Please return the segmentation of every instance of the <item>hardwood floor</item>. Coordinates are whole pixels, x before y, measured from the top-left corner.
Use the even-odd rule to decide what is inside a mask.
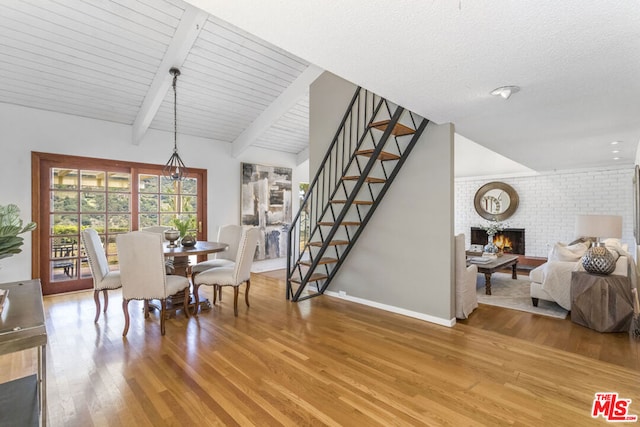
[[[234,318],[232,293],[227,290],[216,307],[188,320],[181,314],[167,321],[165,337],[161,336],[157,313],[144,320],[141,305],[131,304],[131,327],[126,340],[121,337],[124,322],[118,293],[111,294],[108,313],[95,325],[92,292],[45,297],[48,334],[48,406],[50,426],[293,425],[523,425],[550,426],[603,425],[605,420],[590,417],[595,392],[614,391],[622,398],[632,399],[631,414],[640,414],[640,342],[630,340],[627,334],[601,334],[566,321],[481,305],[468,320],[448,328],[326,296],[295,303],[287,302],[280,272],[253,275],[250,296],[251,308],[239,303],[239,316]],[[0,382],[32,372],[35,352],[24,352],[14,357],[0,359]],[[211,288],[201,289],[211,299]]]

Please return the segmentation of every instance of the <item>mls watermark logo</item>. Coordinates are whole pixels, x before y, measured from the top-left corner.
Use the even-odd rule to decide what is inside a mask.
[[[593,403],[591,416],[594,418],[601,416],[609,422],[638,422],[638,416],[629,414],[629,407],[631,404],[631,399],[618,398],[618,393],[612,392],[602,392],[600,393],[596,393]]]

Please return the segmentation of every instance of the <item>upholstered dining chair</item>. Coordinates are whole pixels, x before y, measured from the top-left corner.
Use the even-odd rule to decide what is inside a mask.
[[[245,303],[249,306],[250,273],[260,232],[256,227],[249,229],[243,229],[241,235],[235,262],[233,266],[210,268],[196,275],[193,282],[194,301],[198,301],[198,288],[202,285],[214,286],[213,297],[213,304],[216,304],[216,291],[220,289],[224,286],[232,286],[234,289],[234,315],[238,316],[238,300],[239,286],[246,282],[245,295]],[[198,313],[198,306],[194,312]]]
[[[184,293],[183,311],[188,318],[189,288],[190,284],[188,278],[177,275],[167,275],[165,269],[163,250],[162,244],[163,240],[160,234],[141,231],[134,231],[116,236],[121,275],[123,302],[122,306],[125,317],[125,324],[123,336],[127,335],[130,322],[128,308],[128,304],[131,299],[145,300],[145,317],[149,316],[146,309],[149,300],[160,299],[161,309],[160,315],[161,329],[161,334],[165,335],[165,326],[166,298],[180,292]]]
[[[104,302],[104,312],[106,313],[108,306],[108,290],[113,290],[121,288],[120,271],[110,271],[108,262],[105,251],[102,245],[99,235],[94,229],[88,228],[81,231],[81,236],[92,276],[94,288],[94,299],[96,307],[96,314],[94,319],[94,323],[98,322],[100,314],[100,300],[99,295],[102,291]]]
[[[217,241],[229,245],[226,251],[215,253],[214,258],[209,260],[198,263],[191,268],[192,283],[197,274],[214,267],[234,267],[240,240],[242,233],[242,226],[230,224],[219,227]],[[221,288],[219,288],[219,297],[221,300]]]
[[[168,226],[150,226],[139,229],[141,231],[159,234],[162,236],[163,241],[167,241],[164,235],[164,232],[172,228]],[[166,274],[174,274],[175,268],[174,270],[173,258],[165,258],[165,264]]]

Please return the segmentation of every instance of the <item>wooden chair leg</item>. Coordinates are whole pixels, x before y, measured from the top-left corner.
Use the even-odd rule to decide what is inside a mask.
[[[199,301],[199,297],[198,293],[199,285],[194,282],[193,283],[193,292],[195,304],[194,311],[194,315],[197,317],[200,306]]]
[[[144,308],[143,313],[144,311],[144,318],[147,319],[149,318],[149,302],[148,300],[144,300],[143,304]]]
[[[122,306],[125,318],[125,324],[123,334],[123,336],[126,336],[128,332],[130,319],[129,317],[128,306],[129,300],[125,299],[123,299]]]
[[[239,286],[233,286],[234,290],[234,314],[237,318],[238,313],[238,309],[237,305],[238,300]]]
[[[222,286],[218,286],[218,298],[221,302],[222,298]]]
[[[161,335],[164,336],[165,334],[165,321],[166,303],[166,299],[161,299],[161,314],[160,318],[161,326]]]
[[[250,306],[249,301],[249,300],[250,280],[247,280],[246,282],[245,297],[245,301],[248,308]]]
[[[103,290],[104,304],[104,308],[103,312],[106,313],[108,305],[108,294],[107,289],[105,289]]]
[[[189,299],[190,301],[189,287],[186,287],[184,291],[183,305],[183,309],[186,317],[189,318]]]
[[[94,290],[94,299],[96,307],[96,314],[94,319],[94,323],[97,323],[99,319],[100,313],[100,304],[99,295],[100,291],[98,290]]]

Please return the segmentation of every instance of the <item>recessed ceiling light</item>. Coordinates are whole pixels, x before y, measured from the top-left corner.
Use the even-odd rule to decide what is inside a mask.
[[[613,160],[620,160],[620,157],[614,157]]]
[[[612,150],[612,153],[615,154],[619,153],[621,151],[619,150],[615,149],[617,150]]]
[[[504,86],[494,89],[491,93],[491,95],[497,96],[501,96],[503,99],[507,99],[513,94],[519,91],[521,87],[515,86]]]
[[[611,145],[617,145],[621,143],[621,141],[615,141],[611,142]]]

